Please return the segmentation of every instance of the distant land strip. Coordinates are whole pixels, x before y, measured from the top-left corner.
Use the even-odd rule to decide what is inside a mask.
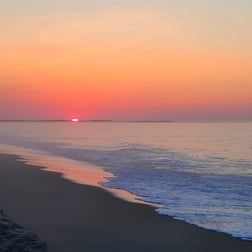
[[[167,120],[121,120],[123,121],[117,120],[101,120],[97,119],[99,120],[80,120],[77,122],[112,122],[129,123],[170,123],[175,122],[177,121]],[[71,120],[60,119],[58,120],[35,119],[28,120],[18,119],[0,119],[0,122],[71,122]]]

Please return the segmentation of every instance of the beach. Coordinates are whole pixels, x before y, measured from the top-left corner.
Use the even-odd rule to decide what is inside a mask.
[[[36,234],[42,241],[46,242],[49,252],[120,251],[160,251],[183,252],[217,251],[241,252],[252,251],[252,242],[246,241],[213,231],[206,230],[173,218],[157,214],[154,207],[147,205],[129,202],[115,197],[110,193],[98,187],[78,184],[66,179],[62,178],[61,174],[43,170],[43,167],[28,165],[18,156],[5,154],[1,154],[0,181],[0,207],[11,220]]]

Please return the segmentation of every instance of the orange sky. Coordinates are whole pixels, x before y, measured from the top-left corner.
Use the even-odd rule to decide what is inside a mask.
[[[42,14],[36,8],[32,9],[26,0],[27,6],[24,11],[8,9],[8,4],[0,4],[2,17],[0,24],[1,29],[0,54],[0,118],[13,119],[68,119],[75,116],[85,119],[145,120],[213,120],[252,119],[252,35],[251,28],[252,22],[246,7],[252,6],[241,6],[231,5],[227,8],[215,2],[197,6],[194,1],[189,1],[183,7],[158,1],[151,6],[129,4],[123,8],[123,1],[116,5],[112,2],[99,8],[94,6],[88,11],[83,7],[76,9],[55,11],[46,0]]]

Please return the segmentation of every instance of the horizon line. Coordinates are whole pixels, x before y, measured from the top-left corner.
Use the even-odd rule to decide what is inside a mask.
[[[203,120],[196,119],[194,120],[144,120],[123,120],[103,119],[95,119],[83,120],[79,119],[79,121],[74,123],[78,123],[85,122],[83,123],[95,122],[100,123],[98,122],[109,123],[117,123],[115,122],[124,123],[212,123],[217,122],[215,123],[234,122],[252,122],[252,119],[215,119],[209,120],[211,119]],[[1,119],[0,117],[0,122],[72,122],[72,120],[70,119]]]

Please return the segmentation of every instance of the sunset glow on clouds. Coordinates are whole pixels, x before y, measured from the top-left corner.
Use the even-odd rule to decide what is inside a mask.
[[[148,120],[211,120],[252,119],[252,24],[251,15],[252,5],[251,1],[198,1],[194,0],[182,1],[124,1],[96,1],[92,4],[85,1],[47,1],[42,3],[26,0],[21,5],[19,1],[11,1],[7,3],[0,3],[0,38],[0,118],[17,119],[68,119],[76,116],[85,119]]]

